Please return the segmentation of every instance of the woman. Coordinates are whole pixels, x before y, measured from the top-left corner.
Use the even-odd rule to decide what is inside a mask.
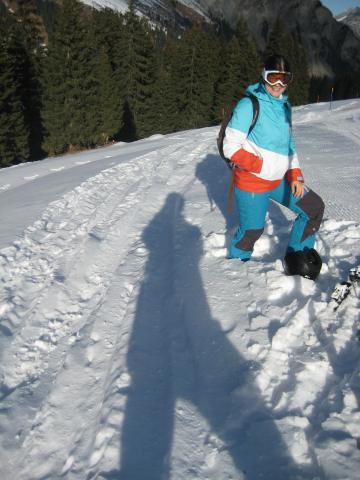
[[[248,133],[253,119],[253,107],[251,98],[245,97],[237,104],[226,130],[223,147],[225,156],[234,164],[235,197],[239,213],[240,225],[231,243],[230,250],[230,257],[246,261],[250,259],[255,243],[263,232],[269,200],[273,200],[287,207],[298,215],[293,225],[285,258],[285,268],[288,274],[299,274],[316,278],[317,274],[308,274],[307,262],[320,262],[314,269],[321,269],[321,261],[314,249],[315,235],[321,225],[324,209],[324,204],[320,197],[306,186],[299,164],[291,128],[291,108],[286,90],[293,77],[290,67],[286,59],[278,54],[267,59],[262,74],[262,81],[247,88],[247,95],[255,95],[259,102],[259,115],[254,128]]]

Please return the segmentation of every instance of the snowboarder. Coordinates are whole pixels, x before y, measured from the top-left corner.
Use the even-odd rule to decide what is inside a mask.
[[[253,103],[249,97],[242,98],[235,108],[231,119],[226,129],[223,145],[224,154],[234,164],[233,177],[235,198],[239,214],[239,227],[231,242],[230,251],[230,258],[238,258],[243,261],[250,260],[255,243],[263,233],[269,200],[273,200],[287,207],[298,215],[293,225],[284,261],[285,269],[288,274],[298,274],[315,279],[321,269],[321,259],[314,249],[315,237],[323,217],[324,203],[318,195],[305,185],[303,176],[299,163],[292,133],[291,110],[286,90],[293,78],[289,64],[283,56],[273,55],[265,61],[261,82],[248,86],[247,95],[255,95],[259,102],[259,115],[254,128],[249,132],[249,128],[253,120]]]

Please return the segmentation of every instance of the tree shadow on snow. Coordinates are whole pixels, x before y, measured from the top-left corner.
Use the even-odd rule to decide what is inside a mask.
[[[182,214],[183,198],[176,193],[169,195],[162,209],[144,230],[142,239],[148,251],[146,274],[139,294],[127,360],[132,382],[128,395],[121,441],[121,469],[105,478],[128,480],[165,480],[170,478],[171,454],[179,458],[179,452],[172,449],[175,414],[175,402],[180,398],[193,405],[193,412],[199,411],[206,420],[212,433],[220,439],[221,446],[211,446],[219,451],[226,450],[232,459],[240,478],[251,480],[263,478],[278,480],[294,478],[304,473],[294,462],[252,377],[250,365],[228,339],[217,320],[213,318],[208,305],[198,265],[203,254],[201,232],[197,227],[187,223]],[[183,418],[182,425],[186,424],[192,435],[188,442],[195,446],[194,431],[199,435],[199,451],[204,448],[205,435],[203,426],[200,434],[197,426],[189,427],[190,418]],[[185,457],[182,462],[188,472],[195,472],[202,466],[188,464],[192,461]]]

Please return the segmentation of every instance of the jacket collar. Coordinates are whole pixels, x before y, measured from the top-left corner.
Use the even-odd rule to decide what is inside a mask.
[[[261,81],[257,83],[251,85],[247,88],[246,93],[255,95],[259,100],[261,100],[269,102],[275,105],[284,104],[288,103],[288,94],[286,90],[283,95],[279,98],[274,97],[269,94],[264,85]]]

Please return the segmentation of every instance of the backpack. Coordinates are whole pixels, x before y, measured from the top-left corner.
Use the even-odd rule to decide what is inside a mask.
[[[218,148],[220,155],[225,161],[230,169],[233,170],[234,166],[230,159],[225,156],[223,149],[223,143],[225,136],[225,132],[228,125],[233,115],[233,112],[237,103],[234,103],[231,109],[227,112],[222,121],[219,133],[217,138],[217,142]],[[254,95],[250,93],[244,96],[251,99],[253,110],[253,117],[252,122],[249,128],[248,134],[250,134],[256,124],[259,114],[259,110],[260,108],[258,98]]]

